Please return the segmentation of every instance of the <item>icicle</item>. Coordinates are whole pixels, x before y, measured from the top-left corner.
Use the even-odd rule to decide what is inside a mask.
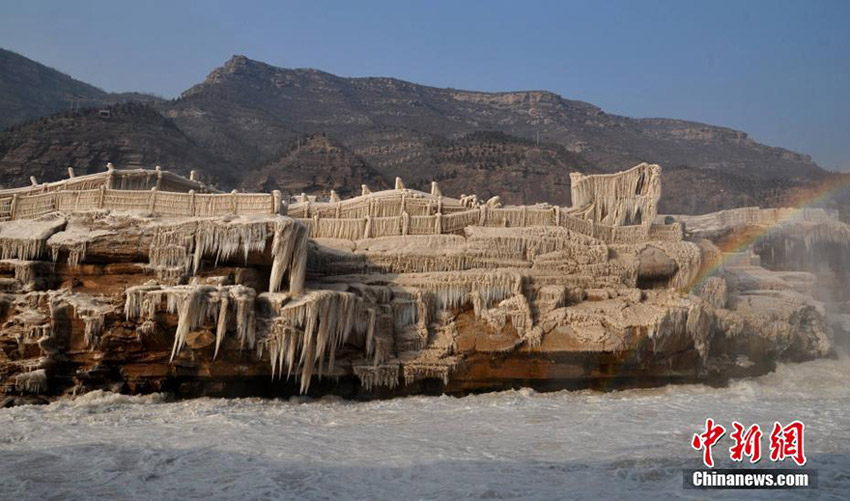
[[[292,259],[290,267],[290,282],[289,293],[292,295],[299,295],[303,293],[306,272],[307,256],[307,234],[306,229],[302,226],[298,228],[298,235],[295,242],[295,247],[292,254]]]
[[[327,360],[329,370],[333,370],[336,350],[345,342],[354,325],[354,317],[356,298],[352,293],[324,290],[312,292],[282,307],[278,318],[268,335],[266,342],[269,347],[270,361],[273,372],[281,378],[285,369],[288,376],[294,370],[300,370],[301,392],[305,393],[309,389],[311,378],[314,374],[321,376],[325,373],[325,361]]]
[[[213,359],[217,357],[229,323],[229,315],[235,311],[236,331],[242,348],[247,346],[252,349],[257,345],[256,334],[255,291],[242,285],[226,286],[193,285],[164,287],[148,284],[127,289],[124,309],[127,320],[142,319],[148,321],[153,320],[157,311],[161,308],[163,296],[166,300],[165,312],[178,314],[178,325],[172,350],[171,360],[180,353],[188,333],[208,321],[216,325],[216,343]]]
[[[276,223],[272,249],[273,260],[269,288],[270,293],[279,291],[285,271],[290,270],[290,282],[289,287],[290,293],[296,295],[301,294],[306,273],[307,245],[307,232],[306,227],[289,219],[286,225],[282,222]]]
[[[368,356],[372,355],[375,351],[375,342],[374,338],[375,334],[376,310],[373,308],[368,308],[368,326],[366,331],[365,350],[366,355]]]
[[[399,382],[399,363],[389,363],[377,366],[373,365],[353,365],[353,371],[360,381],[366,392],[379,387],[384,387],[391,390],[397,387]]]
[[[34,371],[18,374],[15,378],[15,387],[20,393],[24,393],[24,392],[37,394],[45,392],[47,389],[47,375],[44,369],[32,370]]]
[[[42,221],[20,220],[0,222],[0,260],[18,259],[26,261],[39,260],[47,249],[47,240],[55,233],[63,229],[67,221],[61,218]]]
[[[439,379],[444,385],[448,384],[450,376],[458,362],[453,359],[442,359],[435,361],[427,361],[408,363],[404,364],[404,379],[405,385],[409,385],[424,379]]]
[[[221,288],[219,291],[220,301],[216,332],[216,341],[213,359],[215,359],[219,352],[220,346],[227,329],[227,316],[229,305],[229,299],[227,295],[222,293]]]
[[[99,343],[101,334],[104,327],[105,319],[104,315],[98,315],[90,316],[79,316],[84,322],[84,332],[86,344],[90,347],[96,347]]]
[[[256,292],[252,289],[239,285],[229,288],[230,295],[236,302],[237,336],[240,342],[240,347],[243,349],[246,345],[253,348],[256,344],[255,323],[255,311],[254,307]]]
[[[594,222],[613,227],[638,224],[648,229],[656,216],[658,199],[660,198],[660,166],[643,163],[626,171],[612,174],[584,176],[578,173],[571,173],[571,196],[573,203],[572,214],[580,214]]]
[[[198,326],[202,318],[200,318],[204,305],[204,294],[207,292],[205,287],[193,287],[181,295],[178,311],[178,324],[170,359],[172,361],[182,348],[190,331]]]

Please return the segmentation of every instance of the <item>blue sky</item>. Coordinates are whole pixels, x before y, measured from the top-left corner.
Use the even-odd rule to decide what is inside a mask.
[[[428,85],[490,91],[542,89],[598,105],[608,112],[638,117],[670,117],[723,125],[746,131],[756,140],[810,154],[824,168],[850,170],[850,0],[628,1],[342,1],[138,1],[0,0],[0,45],[110,91],[140,90],[174,98],[235,53],[284,67],[313,67],[344,76],[392,76]]]

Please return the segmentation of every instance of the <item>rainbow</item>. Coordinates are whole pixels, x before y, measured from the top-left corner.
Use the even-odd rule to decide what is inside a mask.
[[[695,278],[689,283],[684,292],[691,293],[706,279],[716,274],[725,264],[731,254],[744,251],[775,229],[804,216],[806,210],[822,203],[842,190],[850,186],[850,174],[836,174],[815,186],[798,190],[786,199],[786,207],[777,211],[781,216],[767,224],[753,224],[732,233],[728,238],[716,243],[720,251],[719,257],[704,264]],[[603,391],[610,391],[615,389],[616,375],[603,379],[598,387]],[[622,368],[628,367],[639,361],[640,354],[637,350],[619,362]]]
[[[806,210],[822,203],[829,199],[842,190],[850,187],[850,174],[842,174],[831,176],[825,181],[812,188],[798,190],[789,197],[787,208],[781,211],[781,216],[769,224],[757,224],[750,227],[752,231],[736,231],[728,238],[716,243],[721,253],[719,257],[706,264],[686,288],[686,292],[691,293],[709,277],[714,275],[721,269],[732,254],[745,251],[774,229],[797,219],[804,214]]]
[[[747,231],[736,231],[728,238],[716,244],[721,252],[718,258],[701,267],[700,271],[685,289],[686,293],[691,293],[706,279],[716,274],[724,265],[732,253],[742,252],[757,242],[773,229],[789,223],[805,214],[805,210],[821,204],[842,190],[850,186],[850,174],[836,174],[825,181],[813,187],[798,190],[792,195],[787,198],[787,207],[781,210],[781,216],[769,224],[759,224],[751,225]],[[604,391],[610,391],[614,389],[615,376],[603,380],[600,387]],[[640,354],[636,352],[620,362],[624,368],[639,360]]]

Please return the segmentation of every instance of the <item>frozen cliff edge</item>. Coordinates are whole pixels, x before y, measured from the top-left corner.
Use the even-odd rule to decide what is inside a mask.
[[[835,341],[850,325],[850,300],[845,289],[850,228],[821,210],[743,209],[700,216],[656,216],[662,169],[643,163],[623,173],[598,176],[571,175],[574,206],[503,206],[496,197],[485,202],[472,195],[444,197],[435,183],[430,194],[407,189],[399,179],[395,188],[340,201],[333,193],[326,203],[305,195],[288,208],[276,195],[170,193],[91,186],[15,194],[10,214],[0,223],[0,380],[9,403],[28,395],[49,398],[101,388],[130,393],[171,392],[177,395],[282,396],[300,393],[335,393],[358,399],[416,393],[461,393],[527,386],[543,389],[637,386],[696,381],[721,382],[727,378],[766,373],[781,361],[798,361],[831,355]],[[28,219],[21,207],[38,207]],[[80,206],[89,197],[98,207]]]

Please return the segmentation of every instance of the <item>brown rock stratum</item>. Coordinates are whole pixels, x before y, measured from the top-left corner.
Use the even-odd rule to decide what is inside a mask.
[[[642,164],[621,173],[587,176],[573,173],[570,181],[572,206],[503,206],[497,196],[484,201],[472,194],[456,199],[442,196],[435,182],[430,193],[409,189],[398,178],[394,189],[372,192],[364,185],[359,196],[342,200],[332,191],[327,202],[307,195],[288,207],[280,194],[211,193],[202,184],[159,171],[112,171],[0,193],[0,380],[11,404],[102,388],[131,393],[170,392],[181,397],[204,395],[269,396],[334,393],[356,398],[442,392],[456,394],[524,386],[546,389],[656,385],[671,382],[721,382],[731,377],[766,373],[779,361],[797,361],[830,355],[850,316],[844,273],[850,229],[824,210],[739,209],[700,216],[657,216],[662,171],[657,165]]]

